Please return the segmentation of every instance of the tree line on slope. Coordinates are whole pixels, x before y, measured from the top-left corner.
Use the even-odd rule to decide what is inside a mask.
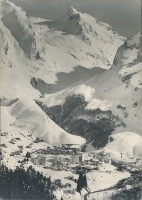
[[[0,198],[7,199],[28,200],[26,199],[43,200],[52,200],[56,199],[53,193],[53,191],[57,189],[59,187],[61,187],[61,181],[57,179],[53,182],[52,182],[50,177],[46,177],[41,173],[34,170],[31,166],[25,170],[23,167],[18,167],[14,170],[8,169],[5,165],[1,165],[0,168]]]
[[[142,189],[139,187],[141,186],[128,190],[121,191],[111,197],[111,200],[141,200],[142,196]]]

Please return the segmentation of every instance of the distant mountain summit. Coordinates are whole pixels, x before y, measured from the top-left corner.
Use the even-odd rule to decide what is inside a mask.
[[[105,35],[102,34],[106,34],[108,37],[102,39],[105,41],[110,40],[107,42],[112,42],[111,34],[116,36],[116,39],[122,39],[124,41],[125,38],[121,36],[115,31],[113,29],[110,25],[106,23],[100,22],[96,19],[90,15],[85,13],[78,12],[76,9],[71,6],[67,14],[67,17],[63,19],[67,20],[65,21],[70,21],[71,25],[73,25],[73,21],[74,23],[74,27],[78,28],[78,32],[77,30],[76,34],[83,34],[83,32],[87,34],[91,34],[95,36],[98,36],[98,38],[102,38],[100,37]],[[72,31],[74,31],[72,26],[71,26],[70,26]],[[105,32],[103,33],[100,31],[104,30]],[[110,39],[109,37],[110,36]]]
[[[93,57],[101,63],[94,63],[94,66],[105,68],[109,68],[112,64],[113,63],[114,53],[118,47],[120,45],[124,43],[125,38],[121,36],[115,31],[113,29],[110,25],[99,21],[88,14],[79,12],[74,8],[72,7],[68,10],[67,17],[64,18],[64,22],[65,21],[63,26],[61,26],[61,30],[70,34],[78,36],[81,40],[87,44],[87,45],[92,47],[92,52],[88,52],[88,56],[92,56]]]

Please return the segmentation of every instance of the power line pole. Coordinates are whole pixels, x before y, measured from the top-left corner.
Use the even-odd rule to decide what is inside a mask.
[[[122,162],[123,153],[120,153],[121,157],[121,164]]]
[[[2,101],[0,97],[0,146],[1,144],[1,116],[2,118],[1,114],[2,116],[1,109]],[[1,146],[0,148],[0,164],[1,166],[1,161],[2,155]]]

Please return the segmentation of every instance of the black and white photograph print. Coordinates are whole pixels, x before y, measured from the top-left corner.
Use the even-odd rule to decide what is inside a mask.
[[[141,0],[0,0],[0,200],[142,200],[142,4]]]

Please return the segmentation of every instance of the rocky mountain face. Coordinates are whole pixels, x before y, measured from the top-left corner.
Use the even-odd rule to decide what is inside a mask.
[[[71,7],[67,14],[64,18],[55,21],[48,19],[40,19],[29,16],[20,8],[8,1],[4,1],[0,8],[0,68],[2,76],[0,77],[1,91],[0,89],[1,105],[8,114],[13,118],[12,122],[7,120],[7,124],[22,130],[28,131],[36,137],[40,137],[53,144],[60,144],[68,142],[73,143],[77,141],[81,144],[85,142],[84,138],[96,148],[104,147],[107,143],[110,135],[115,133],[132,132],[135,134],[141,134],[142,129],[141,118],[141,100],[142,82],[141,75],[142,71],[141,64],[141,35],[140,33],[126,40],[124,37],[120,36],[107,24],[100,22],[94,18],[87,14],[78,12],[75,8]],[[6,125],[3,129],[5,132]]]

